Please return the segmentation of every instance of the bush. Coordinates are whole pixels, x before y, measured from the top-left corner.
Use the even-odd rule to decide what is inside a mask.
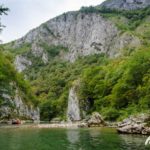
[[[121,115],[119,111],[113,108],[106,108],[106,109],[103,113],[104,116],[106,120],[113,121],[114,121]]]

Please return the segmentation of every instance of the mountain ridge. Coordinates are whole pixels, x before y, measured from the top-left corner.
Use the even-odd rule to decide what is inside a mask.
[[[104,7],[112,9],[125,10],[133,10],[145,8],[149,6],[150,5],[150,1],[148,0],[108,0],[104,1],[101,5],[98,6],[103,7]]]

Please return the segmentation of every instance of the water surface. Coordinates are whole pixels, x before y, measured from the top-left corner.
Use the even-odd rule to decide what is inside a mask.
[[[111,129],[104,128],[100,129],[101,128],[85,129],[51,129],[19,128],[10,128],[8,129],[0,128],[0,150],[150,150],[150,146],[146,147],[144,145],[145,139],[146,141],[147,136],[137,135],[123,135],[117,134],[115,130]]]

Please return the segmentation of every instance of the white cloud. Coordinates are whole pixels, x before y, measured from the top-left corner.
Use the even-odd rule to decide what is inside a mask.
[[[8,16],[3,16],[2,19],[2,23],[7,26],[2,33],[2,40],[5,42],[7,42],[18,38],[22,36],[28,32],[29,30],[38,26],[42,23],[56,16],[68,11],[76,10],[80,9],[81,6],[85,6],[96,5],[100,4],[100,3],[105,0],[1,0],[1,3],[10,8],[11,11],[9,12]]]

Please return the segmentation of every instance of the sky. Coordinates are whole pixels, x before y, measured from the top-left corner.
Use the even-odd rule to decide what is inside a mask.
[[[78,10],[83,6],[89,6],[93,5],[94,6],[99,4],[103,2],[105,0],[0,0],[0,4],[2,4],[10,9],[10,10],[6,16],[2,16],[1,19],[2,24],[6,26],[0,35],[0,40],[2,40],[4,44],[5,43],[19,38],[23,36],[30,30],[36,27],[52,18],[57,16],[65,12],[70,11]]]

